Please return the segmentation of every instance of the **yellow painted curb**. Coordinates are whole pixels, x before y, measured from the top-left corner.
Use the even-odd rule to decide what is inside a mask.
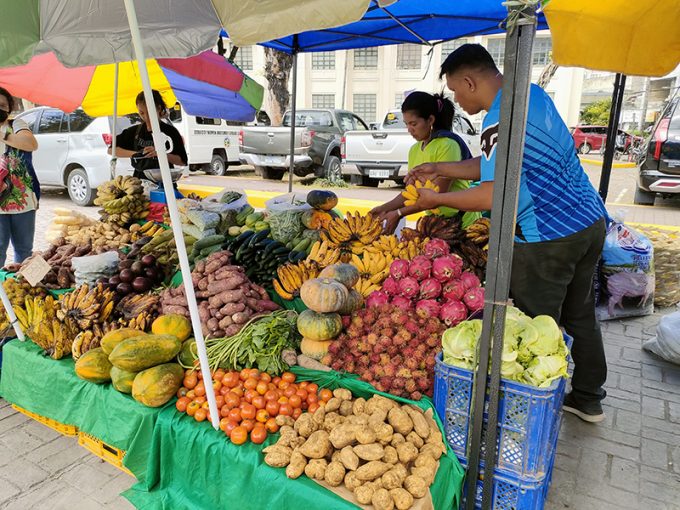
[[[647,229],[662,230],[676,232],[680,232],[680,227],[678,226],[667,225],[653,224],[627,222],[625,223],[629,225],[635,227],[641,227]]]
[[[634,168],[638,165],[632,162],[627,162],[619,163],[615,162],[612,164],[612,168]],[[580,162],[584,163],[596,165],[600,165],[601,166],[603,162],[600,160],[596,160],[584,158],[580,158]]]

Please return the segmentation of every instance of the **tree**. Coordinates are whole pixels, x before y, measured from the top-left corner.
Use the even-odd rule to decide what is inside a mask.
[[[588,125],[608,126],[611,106],[611,98],[594,102],[586,106],[581,113],[581,123]]]
[[[290,93],[288,89],[288,84],[291,72],[293,61],[292,55],[271,48],[265,47],[265,75],[268,85],[267,110],[273,126],[277,126],[281,124],[283,119],[283,115],[289,106],[290,100]]]

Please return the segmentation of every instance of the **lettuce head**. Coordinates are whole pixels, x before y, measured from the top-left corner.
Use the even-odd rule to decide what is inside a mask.
[[[549,387],[553,381],[561,377],[568,377],[567,368],[568,365],[565,357],[560,355],[554,355],[542,356],[538,355],[532,360],[524,371],[523,378],[526,383],[541,388]]]
[[[477,343],[481,334],[482,324],[482,320],[468,320],[460,323],[453,328],[446,330],[442,335],[443,360],[446,364],[466,368],[473,368],[475,363]]]

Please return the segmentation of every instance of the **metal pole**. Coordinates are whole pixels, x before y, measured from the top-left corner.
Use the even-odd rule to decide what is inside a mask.
[[[114,88],[113,111],[112,134],[112,157],[110,163],[110,169],[111,179],[115,179],[115,173],[117,161],[116,153],[117,137],[117,124],[118,102],[119,74],[119,63],[116,61],[114,69]]]
[[[289,184],[288,188],[289,194],[293,189],[293,180],[295,163],[294,159],[295,151],[295,136],[296,114],[297,86],[297,64],[298,60],[297,43],[297,35],[293,35],[293,65],[292,96],[291,106],[290,147],[289,178]]]
[[[489,252],[482,333],[478,353],[478,363],[474,379],[471,432],[468,443],[468,460],[466,509],[471,510],[475,508],[480,466],[479,462],[482,443],[485,408],[484,403],[487,391],[489,395],[487,412],[488,424],[484,435],[485,451],[484,460],[485,474],[483,484],[481,508],[486,509],[492,506],[493,471],[496,461],[499,393],[505,319],[508,301],[513,251],[517,204],[523,156],[532,61],[532,49],[536,26],[535,7],[518,2],[518,6],[510,6],[508,27],[505,57],[498,141],[496,148],[495,176]],[[492,363],[490,376],[487,381],[490,350]]]
[[[608,127],[607,132],[606,144],[604,154],[599,189],[599,193],[603,201],[606,202],[608,191],[614,154],[615,150],[617,134],[625,87],[626,75],[617,72],[615,79]]]
[[[178,255],[194,336],[196,341],[201,370],[204,379],[207,383],[212,380],[200,320],[183,233],[181,227],[181,222],[165,148],[165,141],[161,133],[159,121],[154,101],[142,42],[133,0],[124,0],[129,23],[132,40],[143,86],[144,96],[152,126],[152,134],[155,147],[160,149],[157,154],[160,166],[165,195]],[[206,392],[212,425],[216,430],[219,426],[220,418],[212,385],[206,384]]]

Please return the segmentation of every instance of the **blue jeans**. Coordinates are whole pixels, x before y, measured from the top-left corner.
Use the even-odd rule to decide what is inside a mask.
[[[4,266],[8,247],[11,241],[15,254],[14,256],[15,262],[20,263],[32,254],[35,226],[36,210],[17,214],[0,214],[0,267]]]

